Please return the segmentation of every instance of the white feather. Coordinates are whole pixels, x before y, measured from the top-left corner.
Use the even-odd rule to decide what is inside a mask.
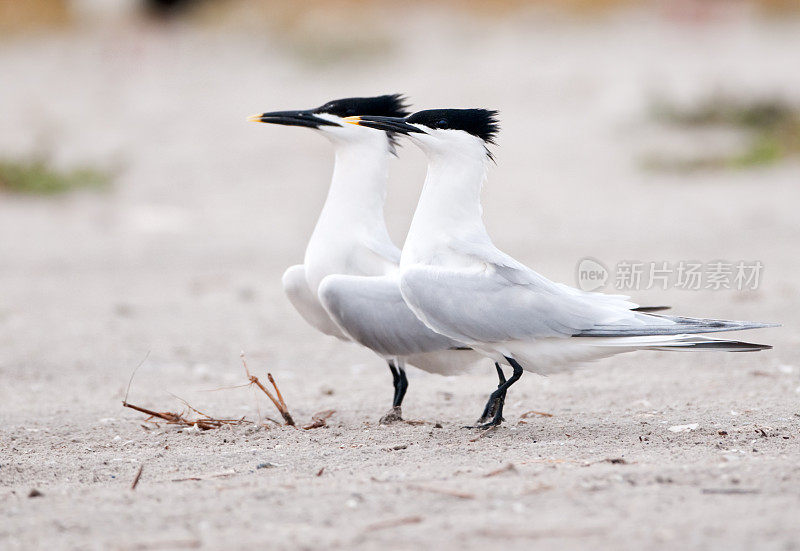
[[[416,318],[403,301],[399,291],[396,275],[401,252],[391,240],[386,227],[383,210],[388,176],[389,140],[384,132],[346,124],[340,127],[330,126],[320,127],[320,131],[329,138],[335,147],[336,159],[330,188],[324,205],[307,246],[303,265],[293,266],[284,274],[283,283],[285,292],[296,309],[307,322],[323,333],[362,344],[386,359],[407,357],[409,364],[434,373],[454,373],[459,363],[467,364],[482,360],[482,356],[472,351],[448,350],[459,344],[430,330]],[[382,278],[378,285],[371,285],[371,278]],[[320,115],[331,120],[332,115]]]
[[[636,328],[657,328],[662,332],[680,332],[683,326],[668,318],[631,311],[636,305],[623,296],[584,292],[549,280],[496,248],[483,225],[479,194],[488,172],[485,145],[481,139],[459,130],[431,130],[409,136],[428,156],[428,171],[423,189],[401,257],[400,270],[400,290],[403,298],[416,316],[434,331],[479,350],[496,361],[507,363],[505,357],[513,358],[528,370],[540,373],[558,372],[573,364],[632,350],[713,348],[734,350],[759,349],[757,345],[744,347],[739,343],[680,334],[635,336]],[[576,335],[600,327],[622,328],[626,336],[582,337]]]

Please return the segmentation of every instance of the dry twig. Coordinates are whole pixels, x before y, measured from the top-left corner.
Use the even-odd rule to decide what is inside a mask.
[[[373,523],[369,525],[365,528],[365,531],[376,531],[405,525],[421,523],[423,519],[419,516],[408,516],[410,517],[405,517],[393,519],[389,519]]]
[[[142,366],[149,356],[150,352],[148,352],[131,374],[122,403],[124,407],[130,408],[150,416],[145,420],[150,422],[152,418],[160,419],[170,424],[175,424],[187,427],[197,427],[198,429],[205,430],[215,429],[225,425],[236,425],[247,423],[244,418],[238,419],[215,419],[201,412],[182,399],[176,396],[174,397],[182,402],[192,411],[201,416],[195,419],[186,419],[182,413],[164,412],[155,411],[139,406],[127,402],[132,381],[138,369]],[[135,482],[138,483],[138,475]]]
[[[403,420],[403,423],[413,426],[420,426],[425,425],[428,423],[426,421],[420,420]]]
[[[125,396],[123,402],[123,404],[127,402],[127,397],[128,399],[130,389],[133,379],[139,368],[143,365],[150,355],[150,351],[148,350],[144,357],[136,367],[133,371],[130,377],[126,390]]]
[[[422,491],[423,491],[456,497],[460,499],[475,499],[475,495],[470,493],[453,490],[434,487],[424,485],[410,484],[407,488]]]
[[[335,410],[323,410],[325,411],[318,412],[312,415],[312,422],[302,427],[304,430],[308,430],[312,429],[325,427],[327,426],[326,421],[329,418],[335,413]]]
[[[484,477],[491,477],[507,472],[515,472],[516,468],[513,463],[509,463],[504,466],[500,468],[494,470],[484,475]]]
[[[236,419],[220,419],[212,418],[207,416],[194,419],[185,419],[182,414],[170,412],[159,412],[151,410],[123,401],[122,405],[148,415],[147,422],[153,418],[157,418],[167,422],[169,424],[175,424],[186,427],[196,427],[201,430],[217,429],[225,425],[238,425],[248,423],[244,418]],[[198,411],[193,408],[189,406],[194,411]]]
[[[488,435],[493,433],[497,430],[498,426],[499,425],[493,425],[486,429],[481,430],[481,432],[475,437],[469,440],[469,442],[476,442],[480,439]]]
[[[281,394],[271,374],[267,374],[268,378],[274,389],[277,395],[277,398],[264,386],[256,376],[250,373],[245,358],[243,351],[240,356],[248,378],[250,382],[262,390],[273,403],[283,417],[287,425],[292,426],[296,426],[295,422],[290,414]]]
[[[125,407],[133,409],[147,415],[146,421],[155,423],[159,420],[185,427],[195,427],[200,430],[206,430],[217,429],[227,425],[253,424],[243,417],[238,419],[220,419],[214,418],[197,409],[180,397],[174,395],[172,396],[181,401],[190,411],[197,414],[197,418],[188,418],[184,412],[180,413],[156,411],[129,403],[128,398],[133,377],[149,356],[149,352],[137,366],[131,375],[122,404]],[[265,393],[281,414],[286,424],[295,427],[295,422],[289,412],[284,399],[272,375],[268,372],[267,377],[274,391],[274,395],[258,378],[250,373],[243,352],[241,356],[243,365],[249,382],[244,386],[255,386]],[[328,410],[314,415],[312,419],[312,423],[303,428],[309,429],[326,426],[325,420],[333,414],[334,410]],[[281,424],[273,419],[265,418],[277,425]]]
[[[533,410],[531,410],[522,414],[520,417],[524,419],[527,418],[534,416],[551,417],[555,416],[554,415],[550,413],[537,411]]]
[[[174,479],[172,479],[172,482],[195,481],[209,480],[209,479],[226,477],[231,476],[237,473],[233,470],[223,471],[223,472],[207,474]]]
[[[131,485],[131,490],[135,490],[140,480],[143,470],[144,463],[142,463],[139,468]]]

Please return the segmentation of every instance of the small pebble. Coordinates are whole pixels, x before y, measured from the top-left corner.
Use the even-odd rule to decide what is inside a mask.
[[[699,427],[699,423],[694,423],[690,424],[682,425],[677,425],[669,427],[668,430],[671,432],[678,433],[683,432],[687,432],[695,430]]]

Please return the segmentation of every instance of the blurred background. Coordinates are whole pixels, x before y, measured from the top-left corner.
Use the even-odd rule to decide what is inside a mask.
[[[382,549],[493,545],[529,546],[561,534],[573,548],[694,548],[797,548],[797,398],[800,394],[800,248],[800,2],[787,0],[537,1],[47,0],[0,0],[0,442],[0,539],[13,549],[98,547],[125,549],[224,548],[291,542],[290,548],[352,548],[364,540]],[[484,196],[484,219],[497,246],[552,279],[574,285],[579,261],[589,256],[611,270],[622,262],[760,262],[763,268],[755,288],[682,290],[672,283],[623,290],[642,305],[672,305],[675,314],[783,323],[784,327],[733,336],[776,346],[760,354],[632,353],[595,363],[591,369],[544,378],[526,374],[509,395],[503,429],[481,441],[460,427],[473,422],[496,380],[488,362],[486,374],[444,378],[412,370],[403,414],[426,425],[375,426],[391,397],[390,375],[374,354],[318,334],[290,307],[279,282],[285,268],[299,262],[327,192],[333,160],[330,144],[310,130],[249,123],[246,116],[264,111],[311,108],[340,97],[407,93],[415,108],[476,107],[500,109],[501,130]],[[171,392],[214,417],[260,419],[275,412],[248,389],[239,356],[243,349],[254,374],[274,373],[294,417],[302,424],[319,410],[336,410],[327,430],[180,431],[143,424],[144,415],[120,407],[132,370],[146,358],[130,388],[129,402],[161,411],[185,408]],[[425,159],[407,143],[392,162],[386,212],[391,235],[402,245],[425,175]],[[406,479],[473,490],[478,500],[410,491]],[[359,535],[368,523],[396,517],[416,525]],[[176,483],[189,477],[232,470],[232,478]],[[147,463],[137,494],[129,490],[136,468]],[[520,470],[489,472],[512,460]]]
[[[329,340],[306,326],[281,294],[280,275],[287,266],[299,262],[325,195],[333,159],[328,142],[308,130],[246,123],[248,114],[280,109],[309,108],[338,97],[403,92],[418,107],[483,107],[500,109],[502,129],[495,152],[497,162],[484,193],[486,222],[498,245],[555,280],[574,284],[577,261],[588,255],[613,267],[618,261],[753,260],[765,265],[759,289],[694,292],[656,288],[632,293],[641,304],[671,304],[683,314],[783,322],[796,321],[800,187],[800,4],[795,1],[478,1],[419,2],[176,0],[1,0],[0,15],[0,373],[7,382],[0,394],[26,416],[29,392],[56,392],[53,383],[75,378],[105,400],[122,389],[128,371],[150,350],[151,381],[240,379],[239,350],[287,377],[344,363],[354,370],[377,363],[370,353]],[[424,176],[424,158],[408,145],[394,162],[386,214],[396,243],[402,243]],[[797,345],[796,332],[786,329],[778,337]],[[758,358],[778,364],[787,350]],[[365,394],[366,410],[386,400]],[[64,408],[79,397],[53,397]],[[375,371],[375,385],[383,385],[386,373]]]

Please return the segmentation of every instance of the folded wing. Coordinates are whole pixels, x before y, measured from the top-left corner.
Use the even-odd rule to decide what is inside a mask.
[[[319,291],[319,299],[331,317],[352,339],[384,356],[403,356],[462,347],[460,343],[434,332],[424,325],[410,310],[401,296],[396,276],[372,277],[331,275],[322,280]]]
[[[467,240],[453,244],[453,251],[469,259],[467,267],[462,264],[457,268],[417,265],[402,270],[400,285],[403,296],[413,311],[431,328],[450,337],[466,343],[493,343],[534,340],[551,337],[629,337],[667,335],[681,335],[771,327],[775,325],[761,323],[693,318],[666,315],[643,311],[625,296],[586,292],[551,281],[497,249],[489,242]]]
[[[347,341],[350,340],[334,322],[310,290],[305,275],[304,265],[294,265],[287,269],[282,278],[282,284],[285,292],[291,303],[305,321],[322,333]]]

